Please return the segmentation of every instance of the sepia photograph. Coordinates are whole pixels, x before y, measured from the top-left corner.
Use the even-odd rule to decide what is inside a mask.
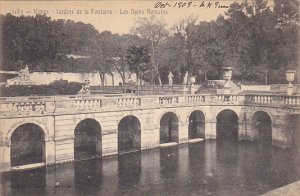
[[[52,196],[83,195],[124,196],[215,196],[296,196],[300,195],[300,67],[299,0],[194,0],[188,1],[166,0],[72,0],[12,1],[0,0],[0,196]]]

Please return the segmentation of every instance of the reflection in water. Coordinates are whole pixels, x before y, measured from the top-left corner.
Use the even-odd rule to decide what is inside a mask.
[[[118,156],[118,182],[119,188],[125,187],[129,187],[134,186],[140,181],[141,169],[141,152],[137,152],[135,153],[129,153]]]
[[[19,172],[9,172],[1,175],[0,195],[145,195],[241,195],[258,195],[300,179],[299,163],[297,159],[300,155],[291,150],[272,147],[268,149],[261,146],[254,142],[227,142],[208,142],[157,149],[146,151],[139,153],[132,153],[101,160],[101,159],[72,163]]]
[[[79,195],[91,195],[95,193],[98,189],[102,187],[103,183],[102,168],[102,162],[101,160],[97,160],[93,159],[95,160],[76,162],[74,164],[75,176],[75,180],[76,192]]]

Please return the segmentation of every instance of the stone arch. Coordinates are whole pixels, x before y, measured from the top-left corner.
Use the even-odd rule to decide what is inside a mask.
[[[239,117],[237,113],[233,110],[229,109],[223,109],[217,114],[216,119],[216,130],[217,140],[226,140],[237,141],[238,139],[238,125]]]
[[[193,110],[188,117],[188,139],[204,138],[205,136],[205,114],[200,110]]]
[[[272,124],[274,122],[273,119],[273,117],[271,113],[267,109],[263,108],[259,108],[259,110],[252,111],[249,115],[248,118],[249,122],[252,123],[253,117],[255,113],[261,111],[259,112],[264,112],[270,117]]]
[[[178,120],[178,125],[185,123],[186,118],[185,120],[186,115],[182,117],[179,115],[178,114],[176,111],[177,110],[173,110],[167,109],[160,113],[161,114],[157,116],[159,117],[156,119],[156,125],[158,125],[158,129],[160,125],[160,121],[163,116],[167,113],[174,113],[176,116]]]
[[[45,133],[43,129],[38,125],[33,123],[23,123],[23,124],[19,126],[11,133],[10,138],[11,145],[10,148],[10,158],[11,166],[13,167],[18,166],[39,163],[43,163],[43,165],[46,161],[45,153]]]
[[[81,160],[94,158],[101,157],[102,153],[102,139],[101,128],[100,123],[96,120],[92,118],[87,118],[78,122],[74,130],[74,159],[77,160]]]
[[[221,112],[225,110],[228,110],[233,111],[237,116],[239,121],[240,119],[240,114],[239,116],[240,112],[239,111],[232,107],[223,107],[221,108],[220,108],[213,114],[212,119],[213,122],[217,122],[217,117],[220,113]]]
[[[272,121],[271,117],[268,113],[264,111],[258,110],[259,111],[255,111],[251,117],[252,127],[253,132],[256,137],[262,144],[267,145],[272,145]]]
[[[160,141],[161,145],[162,143],[177,142],[178,144],[179,140],[179,119],[177,115],[173,112],[167,112],[162,115],[162,116],[159,123],[160,127]]]
[[[127,115],[120,120],[118,124],[118,151],[119,153],[123,153],[135,151],[140,151],[141,149],[141,125],[140,121],[136,116],[132,115]]]
[[[188,125],[189,118],[191,114],[195,111],[199,111],[203,113],[205,119],[208,119],[209,118],[207,112],[204,110],[200,108],[195,107],[195,108],[190,109],[188,110],[188,114],[186,118],[186,122]]]
[[[49,141],[49,133],[50,133],[48,128],[42,121],[34,119],[22,119],[16,123],[8,130],[5,141],[6,141],[6,145],[11,145],[11,136],[16,129],[17,128],[22,125],[25,124],[35,124],[40,127],[43,131],[45,136],[45,142]]]

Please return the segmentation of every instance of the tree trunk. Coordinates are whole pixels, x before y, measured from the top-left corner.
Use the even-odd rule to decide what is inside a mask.
[[[112,79],[112,86],[114,86],[114,74],[111,73]]]
[[[123,81],[123,86],[124,86],[126,82],[125,73],[123,73],[122,75],[121,73],[122,83]]]
[[[99,74],[101,82],[101,86],[104,86],[105,76],[106,75],[99,72]]]

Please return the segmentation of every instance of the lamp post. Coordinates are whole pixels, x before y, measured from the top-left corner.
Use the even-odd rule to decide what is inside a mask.
[[[287,70],[286,73],[286,79],[289,83],[287,87],[287,95],[289,95],[289,96],[293,94],[293,86],[292,82],[294,81],[295,74],[295,70]]]

